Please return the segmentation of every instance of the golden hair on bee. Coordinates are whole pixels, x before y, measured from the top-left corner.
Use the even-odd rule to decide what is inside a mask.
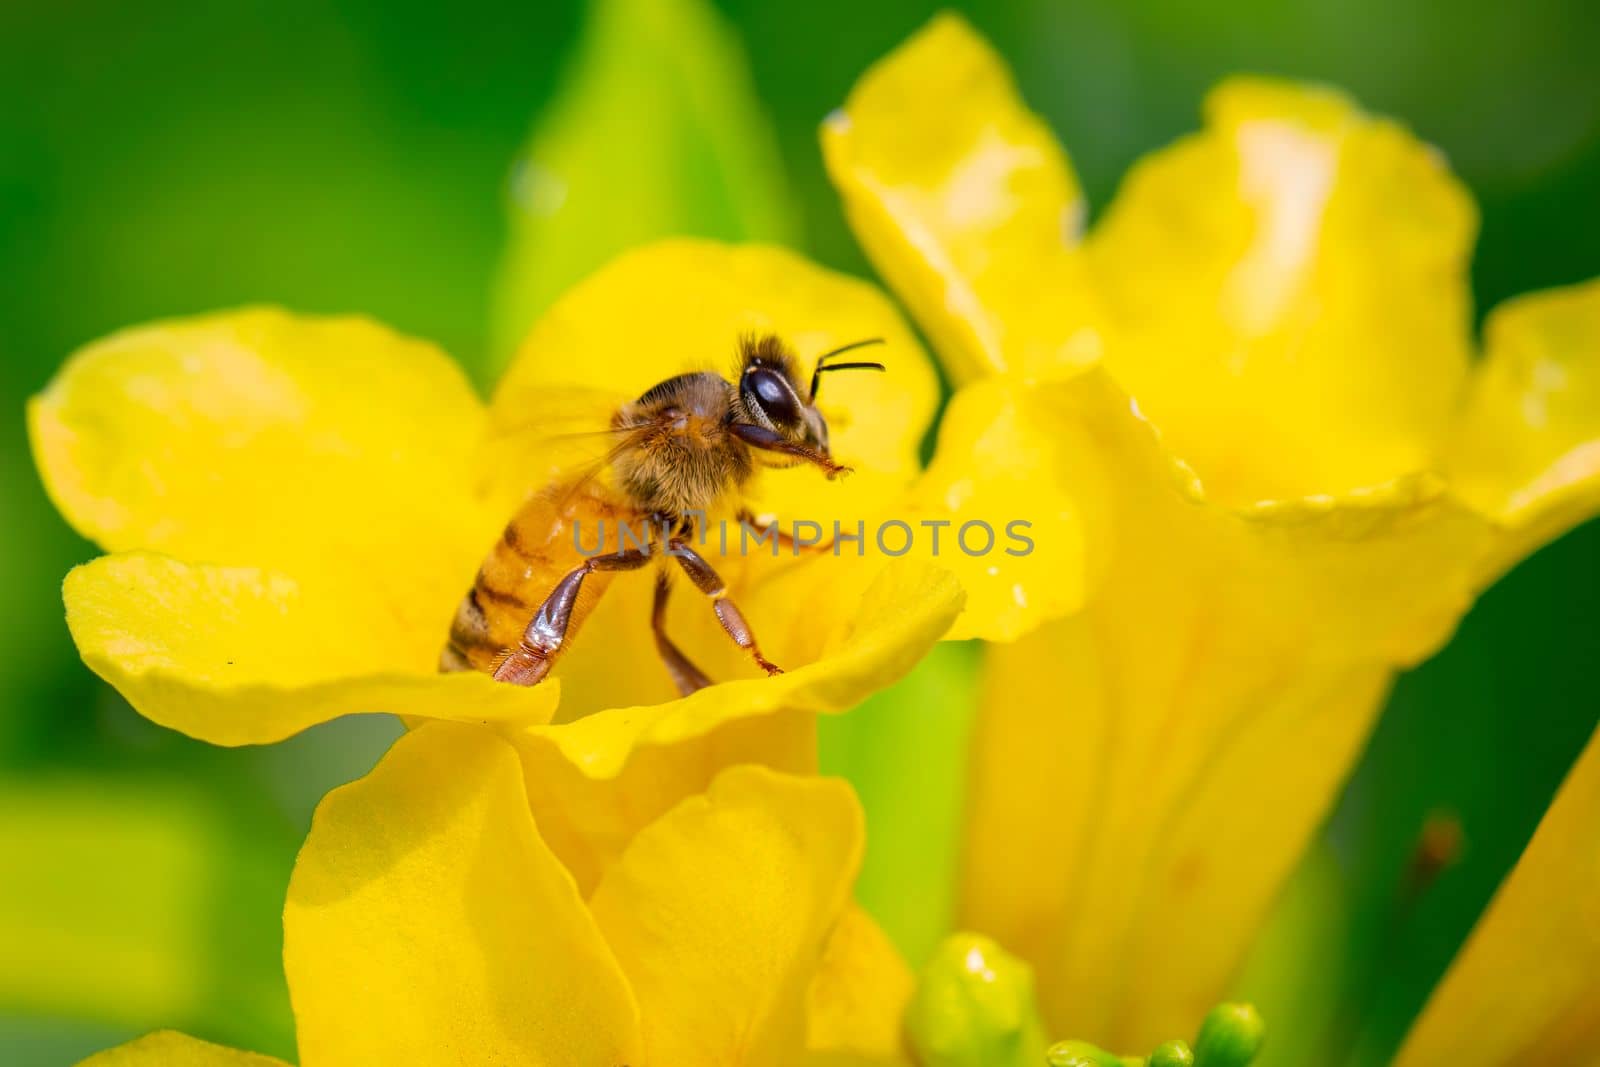
[[[746,332],[739,336],[732,368],[732,379],[737,380],[749,366],[764,366],[778,371],[791,379],[798,386],[798,357],[787,343],[776,333]]]
[[[612,443],[601,466],[611,475],[607,487],[589,473],[535,495],[508,524],[460,606],[441,660],[441,670],[483,670],[503,681],[532,686],[544,678],[614,572],[637,569],[653,562],[660,566],[652,624],[658,650],[679,690],[686,693],[710,683],[661,630],[667,593],[667,566],[675,562],[712,604],[723,629],[768,674],[779,670],[761,655],[749,627],[713,568],[685,539],[695,516],[727,511],[745,517],[739,498],[759,464],[775,468],[811,464],[832,478],[849,471],[831,457],[827,423],[815,405],[821,374],[844,369],[886,369],[879,362],[829,362],[844,352],[884,342],[876,338],[854,342],[818,356],[808,387],[799,378],[799,358],[781,337],[772,332],[744,334],[736,340],[737,367],[731,380],[711,371],[689,372],[664,380],[614,410],[607,433]],[[584,556],[571,532],[577,523],[607,516],[649,527],[653,535],[630,547],[619,539],[614,552]]]

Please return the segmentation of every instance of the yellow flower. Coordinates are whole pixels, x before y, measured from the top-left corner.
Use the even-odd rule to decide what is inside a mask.
[[[1070,594],[990,649],[972,766],[960,919],[1033,963],[1051,1030],[1136,1049],[1181,1031],[1224,994],[1254,931],[1358,755],[1395,673],[1434,653],[1481,590],[1516,561],[1600,506],[1600,282],[1519,298],[1490,314],[1482,359],[1473,364],[1467,265],[1474,204],[1435,151],[1332,90],[1250,78],[1228,80],[1207,98],[1205,128],[1140,162],[1092,233],[1071,165],[1042,123],[1025,109],[1001,61],[958,19],[942,16],[868,73],[822,131],[828,165],[861,242],[963,386],[951,411],[978,409],[1015,438],[1058,443],[1035,456],[1034,491],[1077,536]],[[1518,1047],[1577,1049],[1600,982],[1600,948],[1592,935],[1561,947],[1556,916],[1593,934],[1593,907],[1558,897],[1563,878],[1579,900],[1596,900],[1593,857],[1561,862],[1535,844],[1487,925],[1439,996],[1469,1013],[1495,965],[1563,952],[1547,998],[1496,1019],[1504,1063]],[[1592,752],[1577,774],[1541,835],[1600,835]],[[1480,1024],[1422,1022],[1411,1063],[1449,1062],[1431,1054]],[[1534,936],[1513,950],[1519,922]]]
[[[475,673],[440,675],[436,666],[454,613],[478,566],[521,501],[554,477],[550,438],[579,425],[596,391],[633,397],[673,374],[728,363],[741,330],[776,330],[808,361],[832,346],[882,336],[890,374],[837,376],[821,399],[837,455],[857,469],[851,480],[830,483],[806,468],[770,472],[761,490],[791,515],[846,516],[916,476],[918,446],[937,399],[936,375],[899,315],[878,291],[777,249],[674,240],[619,258],[556,303],[533,332],[487,407],[441,351],[360,318],[310,318],[262,308],[131,328],[79,351],[28,409],[37,466],[62,514],[110,553],[71,572],[64,586],[69,627],[85,661],[151,720],[217,744],[268,743],[345,713],[392,712],[408,717],[495,723],[525,739],[539,790],[573,795],[546,829],[575,854],[589,851],[588,878],[636,825],[705,783],[717,767],[745,758],[799,770],[812,765],[811,714],[847,708],[902,673],[947,630],[961,603],[952,578],[910,560],[888,567],[827,556],[726,575],[768,653],[790,672],[767,680],[734,655],[703,600],[678,596],[672,621],[733,679],[678,700],[649,640],[649,581],[619,582],[547,685],[521,689]]]
[[[1592,1063],[1600,1036],[1600,863],[1594,844],[1600,837],[1600,732],[1596,732],[1572,768],[1529,843],[1410,1030],[1396,1060],[1396,1067],[1428,1067],[1433,1064]]]
[[[561,1067],[636,1065],[900,1064],[899,1023],[912,984],[908,970],[870,920],[849,902],[864,838],[861,814],[851,789],[837,780],[790,776],[751,766],[729,769],[645,826],[598,885],[584,894],[552,850],[536,807],[530,810],[518,748],[493,730],[437,721],[404,736],[370,775],[325,797],[295,867],[284,910],[285,964],[294,1009],[300,1065],[512,1063]],[[98,1067],[145,1064],[266,1064],[279,1062],[164,1031],[89,1059]]]

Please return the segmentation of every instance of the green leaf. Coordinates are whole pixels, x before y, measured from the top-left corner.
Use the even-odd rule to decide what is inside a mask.
[[[1256,1067],[1332,1067],[1345,1059],[1349,1025],[1342,999],[1347,983],[1354,934],[1346,871],[1332,849],[1320,842],[1311,847],[1284,888],[1252,946],[1230,992],[1231,998],[1252,1001],[1271,1023],[1273,1034],[1256,1061]]]
[[[207,792],[188,783],[103,771],[12,776],[0,786],[0,854],[10,858],[0,889],[0,1015],[77,1021],[134,1032],[172,1026],[249,1047],[289,1053],[294,1046],[277,919],[295,842],[288,827],[246,809],[222,810],[207,805]]]
[[[795,232],[774,135],[756,100],[753,83],[736,35],[703,0],[594,0],[561,91],[538,123],[509,183],[510,243],[499,281],[494,310],[494,369],[502,368],[533,321],[563,290],[627,248],[661,237],[684,236],[784,242]]]
[[[846,777],[857,790],[866,814],[869,839],[856,889],[857,898],[915,967],[926,961],[953,927],[967,767],[967,746],[976,706],[980,652],[978,642],[942,642],[898,683],[870,698],[849,714],[819,719],[819,763],[823,773]]]

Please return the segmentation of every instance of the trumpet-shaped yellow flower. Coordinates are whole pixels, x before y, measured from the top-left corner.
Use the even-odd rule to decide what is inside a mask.
[[[728,764],[745,758],[799,771],[812,765],[811,714],[847,708],[900,675],[951,626],[962,596],[951,576],[910,560],[730,560],[725,576],[783,676],[759,679],[721,634],[703,600],[677,597],[673,631],[726,682],[678,700],[649,640],[649,581],[619,582],[562,661],[553,682],[527,689],[436,669],[451,620],[480,563],[521,501],[562,473],[563,453],[551,440],[588,432],[596,392],[625,399],[688,369],[728,369],[741,331],[778,331],[808,362],[827,349],[866,337],[884,337],[889,374],[837,376],[821,399],[836,455],[857,468],[851,480],[830,483],[808,468],[768,472],[762,492],[788,515],[850,515],[917,476],[917,449],[937,399],[934,371],[899,315],[876,290],[776,249],[675,240],[630,253],[574,289],[543,317],[487,407],[443,352],[360,318],[311,318],[260,308],[128,329],[79,351],[28,409],[32,441],[43,480],[65,517],[110,553],[71,572],[64,586],[69,627],[85,661],[151,720],[221,745],[269,742],[342,714],[365,712],[498,724],[522,743],[539,791],[563,798],[545,831],[587,883],[597,877],[635,830]]]
[[[438,721],[403,737],[370,775],[325,797],[296,865],[284,910],[285,966],[294,1008],[300,1065],[506,1063],[576,1067],[903,1063],[898,1024],[911,988],[911,976],[881,933],[850,901],[863,841],[862,815],[850,789],[836,780],[789,776],[749,765],[730,769],[644,826],[607,875],[585,894],[553,852],[529,801],[516,746],[490,729]],[[90,1064],[268,1064],[276,1061],[163,1032],[91,1058]]]
[[[1030,480],[1077,550],[1065,596],[1012,628],[1018,640],[991,648],[972,764],[961,924],[993,936],[1034,964],[1051,1028],[1118,1047],[1150,1047],[1220,999],[1264,913],[1358,755],[1395,672],[1434,653],[1481,590],[1507,567],[1600,506],[1600,282],[1524,297],[1490,315],[1482,359],[1473,365],[1466,264],[1476,219],[1471,199],[1434,150],[1331,90],[1258,79],[1228,80],[1207,99],[1205,128],[1140,162],[1101,221],[1085,236],[1083,199],[1064,153],[1019,99],[1001,60],[957,18],[941,17],[866,74],[822,132],[828,165],[862,243],[964,386],[952,405],[983,410],[1001,431],[1021,423],[1059,442],[1053,457],[1040,448]],[[1592,805],[1579,817],[1591,838],[1600,830]],[[1517,875],[1501,904],[1529,907],[1516,892]],[[1555,875],[1531,876],[1547,897]]]
[[[1597,731],[1567,777],[1524,852],[1412,1028],[1396,1060],[1397,1067],[1423,1067],[1434,1064],[1593,1064],[1600,1053],[1600,904],[1600,749],[1600,735]]]

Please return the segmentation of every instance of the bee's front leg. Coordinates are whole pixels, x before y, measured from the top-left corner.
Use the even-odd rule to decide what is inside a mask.
[[[728,432],[747,445],[756,449],[794,457],[816,465],[825,471],[830,479],[850,473],[851,468],[835,463],[828,453],[819,449],[789,441],[776,431],[757,424],[741,422],[732,422],[727,425]]]

